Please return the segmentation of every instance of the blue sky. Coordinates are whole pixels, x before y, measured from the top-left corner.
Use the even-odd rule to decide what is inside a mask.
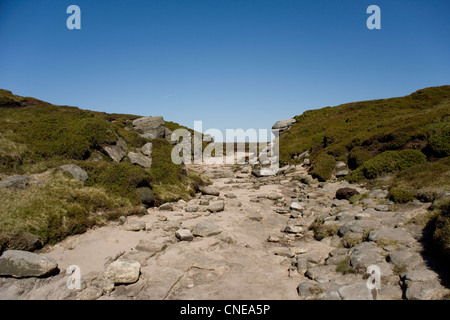
[[[193,128],[194,120],[203,120],[203,129],[217,128],[225,132],[226,128],[270,128],[276,121],[298,115],[307,110],[355,101],[402,96],[424,87],[450,84],[450,1],[446,0],[307,0],[148,0],[144,1],[82,0],[0,0],[0,88],[8,89],[19,95],[32,96],[53,103],[112,113],[128,113],[148,116],[161,114],[164,118]],[[68,30],[66,9],[71,3],[81,7],[81,30]],[[368,30],[366,8],[373,3],[381,8],[381,30]]]

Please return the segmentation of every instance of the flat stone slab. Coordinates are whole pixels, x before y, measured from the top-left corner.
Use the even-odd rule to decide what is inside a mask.
[[[84,182],[88,180],[88,175],[86,171],[80,167],[74,164],[66,164],[68,165],[63,165],[59,167],[59,169],[69,173],[70,174],[76,179]]]
[[[29,277],[42,277],[47,276],[55,272],[59,265],[52,259],[42,255],[26,251],[16,250],[6,250],[0,258],[0,276],[10,276],[18,278]]]
[[[406,231],[398,228],[392,229],[388,228],[390,229],[383,229],[371,231],[368,238],[369,241],[379,242],[383,241],[394,242],[405,245],[410,244],[415,242],[415,239]]]
[[[215,223],[207,222],[199,222],[194,228],[191,233],[195,236],[202,237],[207,237],[219,234],[223,231],[221,227],[214,224]]]

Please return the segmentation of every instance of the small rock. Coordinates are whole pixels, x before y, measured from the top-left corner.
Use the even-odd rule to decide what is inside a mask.
[[[213,186],[200,186],[199,189],[202,194],[208,195],[219,196],[220,194],[220,193],[219,189]]]
[[[102,289],[95,286],[90,286],[85,289],[77,294],[77,299],[80,300],[95,300],[102,296],[103,292],[103,290]]]
[[[423,261],[420,255],[420,254],[406,250],[398,250],[400,251],[391,252],[388,257],[388,261],[393,264],[397,267],[402,268],[412,269]]]
[[[88,175],[86,171],[80,167],[74,164],[68,164],[66,165],[60,166],[59,169],[69,173],[70,174],[76,179],[80,181],[84,182],[88,180]]]
[[[201,199],[199,204],[202,205],[207,205],[205,206],[209,205],[210,201],[209,199]]]
[[[378,205],[373,208],[377,211],[385,212],[389,211],[389,206],[387,205]]]
[[[273,200],[278,200],[283,198],[283,196],[281,194],[273,192],[272,192],[268,194],[267,197],[268,199]]]
[[[194,237],[190,230],[186,229],[178,229],[175,234],[178,240],[179,239],[181,241],[192,241]]]
[[[149,187],[140,187],[142,188],[137,188],[136,191],[140,199],[143,204],[149,206],[153,206],[155,199],[155,197],[152,191]]]
[[[114,162],[119,163],[123,158],[126,154],[124,150],[119,146],[117,145],[107,145],[109,146],[104,146],[103,149]]]
[[[219,212],[224,210],[225,206],[224,202],[222,201],[215,201],[217,202],[212,202],[207,208],[207,210],[214,213],[215,212]]]
[[[405,296],[407,300],[441,300],[446,291],[441,286],[438,281],[428,281],[424,282],[414,282],[408,283],[406,289]]]
[[[280,248],[275,249],[274,254],[277,255],[289,258],[291,258],[295,256],[295,253],[293,252],[288,248],[284,247],[280,247]]]
[[[153,143],[149,142],[147,143],[141,148],[141,152],[145,155],[150,157],[152,154],[152,144]]]
[[[193,235],[196,236],[203,237],[207,237],[219,234],[223,231],[221,227],[214,224],[210,222],[199,222],[194,228],[192,232]]]
[[[290,209],[300,211],[304,209],[303,205],[297,202],[292,202],[290,206]]]
[[[355,215],[355,219],[358,220],[367,220],[371,219],[371,215],[368,213],[362,212],[364,213],[359,213]]]
[[[373,300],[373,297],[371,292],[368,288],[366,282],[358,282],[360,283],[356,283],[348,285],[343,286],[338,289],[338,292],[342,300]]]
[[[347,170],[340,170],[336,172],[336,177],[341,177],[345,176],[349,174],[349,171]]]
[[[122,229],[128,231],[139,231],[144,230],[146,229],[146,225],[144,222],[138,221],[133,221],[129,222],[126,222],[126,223],[122,225]]]
[[[197,212],[198,210],[198,206],[194,205],[189,206],[185,207],[185,211],[188,212]]]
[[[144,168],[151,168],[152,163],[152,159],[151,158],[138,153],[130,152],[129,152],[127,157],[132,164],[135,164],[140,166]]]
[[[229,199],[235,199],[238,197],[233,193],[228,193],[224,195],[226,196],[225,197]]]
[[[0,189],[4,188],[21,189],[26,189],[26,188],[29,184],[31,180],[31,178],[27,176],[21,175],[17,175],[15,176],[11,176],[7,177],[0,181]]]
[[[140,271],[141,266],[139,262],[130,260],[122,259],[118,259],[110,264],[107,268],[104,273],[105,278],[109,279],[115,283],[113,284],[124,284],[135,283],[139,279]]]
[[[343,199],[349,200],[352,196],[357,195],[360,193],[355,189],[348,187],[344,187],[346,188],[341,188],[336,191],[336,199],[342,200]]]
[[[167,211],[173,211],[173,207],[172,203],[166,203],[162,204],[162,205],[158,207],[158,210]]]
[[[165,243],[158,243],[146,240],[142,240],[141,239],[135,248],[136,250],[148,252],[157,253],[162,251],[166,249],[168,245]]]
[[[254,221],[260,221],[264,218],[259,214],[257,213],[253,213],[249,215],[248,219]]]
[[[273,242],[275,243],[280,241],[284,236],[283,234],[269,234],[267,241],[269,242]]]
[[[287,225],[283,230],[283,232],[291,233],[296,234],[302,233],[303,232],[303,228],[301,226]]]

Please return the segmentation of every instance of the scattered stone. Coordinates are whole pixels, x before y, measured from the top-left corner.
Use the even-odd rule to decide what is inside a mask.
[[[358,220],[366,220],[371,219],[371,215],[369,213],[361,212],[363,213],[359,213],[355,215],[355,219]]]
[[[144,222],[138,221],[133,221],[129,222],[126,222],[126,223],[122,225],[122,229],[128,231],[139,231],[144,230],[146,229],[146,225]]]
[[[207,205],[205,206],[209,205],[210,201],[209,199],[201,199],[199,204],[202,205]]]
[[[162,205],[158,207],[158,210],[167,211],[173,211],[173,207],[172,203],[166,203],[162,204]]]
[[[274,252],[275,255],[283,256],[284,257],[291,258],[295,256],[295,253],[293,252],[288,248],[284,247],[279,247],[281,248],[276,248]]]
[[[195,236],[202,237],[207,237],[219,234],[223,231],[221,227],[214,224],[210,222],[199,222],[194,228],[191,233]]]
[[[380,228],[380,224],[376,221],[370,220],[357,220],[353,221],[347,222],[339,229],[339,233],[342,237],[349,233],[354,233],[363,234],[368,231]]]
[[[300,211],[304,209],[303,205],[297,202],[292,202],[290,206],[290,209]]]
[[[126,284],[135,283],[139,279],[140,271],[141,266],[139,262],[131,260],[122,259],[118,259],[110,264],[106,269],[104,273],[104,277],[111,280],[115,284]]]
[[[143,204],[148,206],[152,206],[154,205],[155,197],[152,191],[149,187],[140,187],[142,188],[137,188],[136,191],[140,199]]]
[[[296,234],[302,233],[303,232],[303,228],[301,226],[287,225],[283,230],[283,232],[291,233]]]
[[[413,282],[407,283],[406,287],[405,298],[408,300],[441,300],[446,291],[441,286],[438,281],[428,281],[424,282]]]
[[[338,289],[338,292],[342,300],[373,300],[373,298],[372,293],[370,289],[368,289],[366,282],[357,282],[359,283],[355,283],[348,285],[343,286]]]
[[[59,167],[59,169],[69,173],[70,174],[76,179],[80,181],[84,182],[88,180],[88,175],[86,171],[80,167],[74,164],[66,164],[68,165],[63,165]]]
[[[220,194],[220,193],[219,189],[213,186],[200,186],[199,189],[202,194],[208,195],[219,196]]]
[[[129,152],[127,157],[132,164],[135,164],[140,166],[144,168],[151,168],[152,163],[152,159],[151,158],[138,153],[130,152]]]
[[[215,201],[217,202],[212,202],[207,208],[207,210],[213,213],[218,212],[224,211],[225,205],[223,201]]]
[[[407,245],[415,242],[414,238],[407,232],[399,228],[392,229],[390,228],[388,229],[383,229],[371,231],[368,237],[368,241],[373,241],[378,243],[395,244],[400,244]]]
[[[120,216],[119,219],[119,225],[123,225],[127,222],[127,218],[124,216]]]
[[[152,143],[148,142],[150,143],[146,143],[141,149],[141,152],[145,155],[150,157],[152,154]]]
[[[382,256],[376,252],[374,251],[363,251],[359,252],[355,253],[357,254],[352,254],[350,262],[351,266],[359,270],[367,270],[367,268],[371,265],[375,265],[380,262],[384,260]]]
[[[189,206],[185,207],[185,211],[188,212],[197,212],[198,210],[198,206],[194,205]]]
[[[226,196],[225,197],[229,199],[235,199],[238,197],[233,193],[228,193],[224,195]]]
[[[269,168],[262,168],[258,170],[252,170],[252,174],[257,177],[261,177],[274,176],[276,175],[276,172],[273,170]]]
[[[102,289],[95,286],[90,286],[85,289],[77,294],[77,299],[80,300],[95,300],[102,296],[103,295],[103,291]]]
[[[274,243],[278,242],[282,239],[284,238],[284,234],[269,234],[267,241],[270,242],[274,242]]]
[[[283,208],[275,208],[274,211],[279,214],[287,214],[291,213],[291,210],[290,209],[286,207],[281,207]]]
[[[103,149],[114,162],[118,163],[123,159],[126,154],[125,152],[120,146],[116,145],[106,145],[108,146],[104,146]]]
[[[175,234],[178,240],[179,239],[181,241],[192,241],[194,237],[190,230],[186,229],[178,229]]]
[[[337,291],[331,291],[327,293],[323,296],[322,300],[341,300],[341,297]]]
[[[418,253],[406,250],[398,250],[400,251],[391,252],[388,257],[388,261],[393,264],[397,267],[399,268],[412,269],[423,261],[421,257]]]
[[[377,211],[385,212],[389,211],[389,206],[387,205],[378,205],[373,208]]]
[[[338,170],[343,169],[347,167],[345,163],[346,162],[341,161],[337,161],[339,162],[336,162],[335,168]]]
[[[256,221],[261,221],[263,218],[260,214],[256,213],[251,213],[248,218],[249,220]]]
[[[160,243],[154,242],[147,240],[141,240],[137,245],[135,248],[136,250],[154,253],[157,253],[162,251],[166,249],[168,245],[165,243]]]
[[[16,278],[31,277],[44,277],[53,274],[58,268],[57,263],[52,259],[42,255],[26,251],[18,250],[6,250],[0,258],[0,276],[11,276]]]
[[[281,120],[276,122],[272,127],[272,129],[280,130],[278,131],[281,132],[287,130],[294,124],[297,122],[294,118],[290,118],[290,119]]]
[[[336,177],[341,177],[345,176],[349,174],[349,171],[347,170],[341,170],[336,172]]]
[[[4,188],[21,189],[26,189],[26,188],[29,184],[31,180],[31,178],[27,176],[21,175],[14,175],[16,176],[11,176],[7,177],[0,181],[0,189]]]
[[[268,199],[273,200],[278,200],[283,198],[283,196],[281,194],[272,192],[268,194],[267,197]]]
[[[344,187],[346,188],[341,188],[336,191],[336,199],[343,200],[341,199],[349,200],[352,196],[357,195],[360,193],[355,189],[348,187]]]
[[[133,129],[144,135],[150,139],[161,138],[165,138],[165,123],[163,117],[159,116],[153,117],[144,117],[137,119],[133,121]]]
[[[424,282],[433,281],[437,281],[438,279],[438,275],[434,272],[428,269],[413,269],[415,270],[408,271],[405,276],[405,281],[406,283],[411,282],[415,282],[420,281]]]

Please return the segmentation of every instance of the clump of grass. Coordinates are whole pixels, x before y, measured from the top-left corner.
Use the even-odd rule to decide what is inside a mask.
[[[428,143],[429,148],[430,148],[434,155],[441,157],[445,157],[450,156],[450,128],[448,127],[444,129],[439,131],[431,136]]]
[[[349,199],[349,200],[351,204],[356,204],[360,201],[367,198],[369,194],[370,193],[366,192],[364,193],[357,194],[353,196]]]
[[[321,153],[317,155],[318,156],[314,159],[314,163],[312,169],[310,173],[313,177],[318,179],[320,181],[325,181],[329,179],[335,166],[335,162],[334,157],[328,154],[324,153]]]
[[[363,242],[365,237],[363,236],[355,236],[350,234],[346,234],[341,240],[342,241],[342,245],[346,248],[351,248]]]
[[[426,162],[426,156],[422,153],[420,151],[408,149],[409,150],[395,151],[386,151],[363,163],[359,168],[352,172],[352,173],[348,179],[354,181],[362,177],[369,179],[373,179],[378,177],[385,173],[400,171],[419,164]]]
[[[33,184],[24,190],[0,189],[0,225],[0,229],[4,232],[15,234],[26,231],[39,236],[43,243],[56,243],[69,235],[81,233],[95,225],[101,224],[106,220],[102,213],[114,210],[120,210],[122,215],[126,215],[134,206],[125,198],[111,195],[104,189],[97,187],[84,187],[82,183],[67,177],[61,172],[55,172],[47,177],[39,184]]]
[[[336,269],[336,271],[344,275],[348,274],[352,274],[357,273],[356,269],[352,267],[350,263],[351,257],[347,255],[337,264]]]
[[[391,188],[388,195],[390,200],[394,202],[395,203],[406,203],[414,200],[414,193],[408,190],[400,188]]]
[[[309,230],[313,230],[314,234],[314,238],[319,241],[327,237],[333,236],[338,234],[339,228],[337,225],[325,225],[323,219],[317,219],[310,225]]]

